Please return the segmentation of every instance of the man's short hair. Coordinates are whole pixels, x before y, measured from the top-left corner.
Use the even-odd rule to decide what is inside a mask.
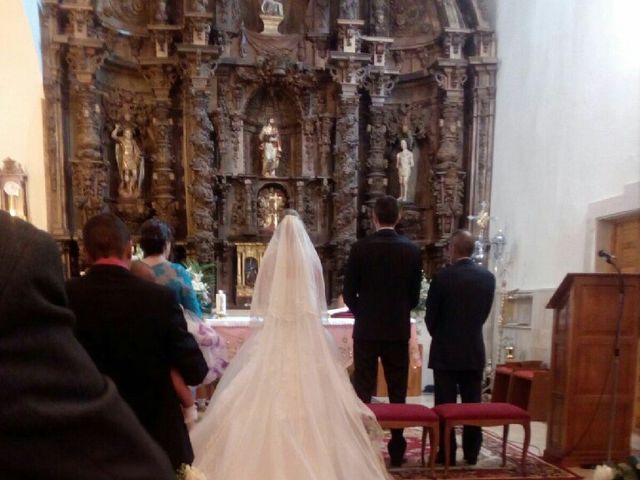
[[[164,222],[157,218],[153,218],[144,222],[141,227],[140,234],[140,244],[145,256],[163,254],[166,242],[173,240],[172,239],[172,235],[171,228]]]
[[[458,229],[452,233],[450,239],[450,243],[453,247],[454,252],[460,257],[470,257],[473,253],[475,245],[474,239],[469,231],[464,229]]]
[[[394,196],[386,195],[376,199],[374,210],[375,215],[380,225],[391,226],[389,225],[394,225],[399,221],[400,208],[397,200]]]
[[[122,220],[112,213],[103,213],[90,218],[83,227],[83,238],[85,250],[94,261],[102,258],[115,257],[122,258],[124,255],[131,237],[128,228]]]

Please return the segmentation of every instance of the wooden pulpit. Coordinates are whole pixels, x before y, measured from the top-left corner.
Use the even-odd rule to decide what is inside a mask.
[[[565,466],[573,466],[602,463],[607,457],[612,399],[614,347],[619,300],[618,278],[616,274],[567,274],[546,307],[554,309],[551,367],[551,399],[544,459]],[[636,383],[636,361],[640,315],[640,274],[624,274],[625,299],[621,328],[617,397],[612,452],[612,459],[622,461],[629,455]]]

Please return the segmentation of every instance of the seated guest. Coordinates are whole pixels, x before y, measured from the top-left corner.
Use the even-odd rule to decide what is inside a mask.
[[[140,245],[144,255],[143,264],[149,267],[157,283],[168,287],[175,291],[184,310],[189,331],[194,335],[209,366],[209,372],[203,383],[210,383],[220,378],[227,366],[225,344],[212,327],[205,325],[202,321],[202,309],[195,293],[189,273],[181,264],[168,261],[171,250],[172,242],[172,234],[169,225],[156,218],[145,221],[141,227]]]
[[[72,331],[74,316],[67,306],[58,247],[50,236],[25,222],[0,211],[0,386],[0,478],[25,479],[39,479],[50,478],[74,480],[116,479],[125,480],[169,480],[176,477],[167,456],[142,427],[131,410],[119,395],[112,381],[102,375],[74,336]]]
[[[84,277],[68,281],[67,288],[71,307],[77,318],[76,335],[93,359],[100,371],[113,379],[120,393],[136,414],[141,423],[165,450],[175,468],[193,461],[193,453],[178,400],[171,380],[170,369],[175,368],[188,384],[198,385],[207,374],[207,365],[193,337],[187,330],[186,323],[174,293],[169,289],[138,278],[129,271],[132,247],[129,232],[123,222],[112,214],[100,214],[88,220],[83,229],[83,237],[85,253],[92,266]]]

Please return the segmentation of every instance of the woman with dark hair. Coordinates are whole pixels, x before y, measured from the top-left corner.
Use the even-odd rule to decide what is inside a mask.
[[[168,287],[176,292],[179,302],[183,306],[189,331],[196,339],[209,367],[209,372],[202,384],[207,384],[219,379],[227,366],[226,355],[226,349],[223,342],[213,328],[205,324],[202,320],[202,310],[193,288],[190,275],[182,265],[168,260],[171,251],[172,233],[169,225],[156,218],[144,222],[141,227],[140,245],[143,251],[144,257],[141,263],[147,266],[153,275],[155,282]]]
[[[168,261],[171,250],[172,234],[169,226],[158,219],[154,218],[144,222],[141,228],[141,234],[140,243],[144,256],[143,262],[151,268],[157,283],[167,286],[175,291],[182,306],[200,318],[202,318],[202,309],[194,291],[189,273],[181,264]]]

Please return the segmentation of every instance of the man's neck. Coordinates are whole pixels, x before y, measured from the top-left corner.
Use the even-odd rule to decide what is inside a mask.
[[[452,259],[452,263],[456,263],[462,260],[469,260],[472,258],[468,256],[464,256],[466,257],[460,257],[454,258]]]
[[[100,265],[104,265],[119,266],[128,270],[129,270],[130,266],[130,261],[115,257],[105,257],[107,258],[102,258],[95,261],[92,266]]]
[[[379,226],[376,231],[387,230],[395,230],[395,226],[391,225],[387,225],[389,226]]]

